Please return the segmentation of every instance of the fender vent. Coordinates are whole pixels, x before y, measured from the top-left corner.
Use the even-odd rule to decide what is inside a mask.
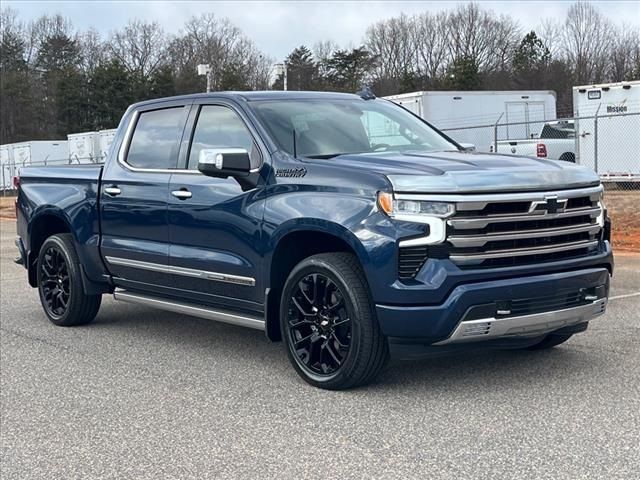
[[[399,249],[398,276],[401,279],[413,279],[420,269],[421,269],[428,257],[428,248],[425,246],[420,246],[418,247],[405,247]]]

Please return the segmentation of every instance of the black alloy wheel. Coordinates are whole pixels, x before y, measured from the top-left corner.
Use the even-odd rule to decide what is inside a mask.
[[[97,315],[101,302],[101,294],[87,294],[82,276],[82,268],[77,254],[73,237],[67,233],[63,233],[50,236],[44,242],[40,248],[36,265],[37,282],[40,300],[45,313],[51,322],[59,326],[72,326],[86,324],[92,321]]]
[[[288,318],[290,341],[302,366],[317,375],[333,375],[344,362],[350,350],[352,333],[351,320],[347,312],[343,294],[335,282],[325,275],[317,273],[313,273],[304,277],[299,281],[290,298]]]
[[[71,291],[69,269],[64,256],[58,247],[54,246],[50,246],[44,251],[43,260],[40,265],[40,283],[42,291],[43,305],[50,316],[57,318],[62,317],[68,308]]]
[[[283,286],[280,307],[280,326],[289,359],[296,372],[309,384],[323,389],[338,390],[351,388],[368,383],[384,368],[389,356],[388,342],[379,327],[374,306],[364,273],[356,256],[346,252],[332,252],[314,255],[302,260],[293,268]]]

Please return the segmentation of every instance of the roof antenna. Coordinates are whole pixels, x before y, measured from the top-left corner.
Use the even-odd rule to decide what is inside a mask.
[[[293,154],[294,158],[297,158],[297,152],[296,131],[297,130],[293,129]]]
[[[364,85],[360,91],[356,92],[356,95],[360,96],[362,99],[367,100],[371,100],[376,98],[376,97],[371,88],[369,85]]]

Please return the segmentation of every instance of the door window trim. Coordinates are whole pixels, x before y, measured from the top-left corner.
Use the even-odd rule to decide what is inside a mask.
[[[187,112],[182,114],[185,116],[182,126],[182,131],[177,138],[178,150],[176,163],[176,167],[178,167],[180,159],[181,138],[183,136],[191,106],[191,104],[184,104],[182,105],[171,105],[163,107],[140,110],[135,110],[132,114],[126,129],[123,141],[118,152],[117,160],[120,166],[130,171],[142,173],[175,173],[177,172],[186,173],[190,171],[186,170],[182,171],[178,168],[165,169],[159,168],[150,168],[134,167],[126,161],[132,138],[139,119],[142,113],[175,108],[181,108]]]

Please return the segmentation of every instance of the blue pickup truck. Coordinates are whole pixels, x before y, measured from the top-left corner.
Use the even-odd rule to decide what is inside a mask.
[[[367,93],[360,95],[302,92],[231,92],[193,95],[148,101],[132,105],[124,115],[105,165],[25,168],[20,172],[17,202],[18,261],[27,269],[29,285],[38,289],[45,315],[56,325],[66,326],[90,323],[99,311],[102,294],[112,294],[114,299],[263,330],[270,341],[283,341],[292,366],[309,384],[328,389],[345,389],[372,381],[392,355],[410,357],[482,347],[544,349],[560,344],[605,312],[613,265],[609,223],[602,200],[603,189],[595,172],[563,161],[472,152],[400,106]]]

